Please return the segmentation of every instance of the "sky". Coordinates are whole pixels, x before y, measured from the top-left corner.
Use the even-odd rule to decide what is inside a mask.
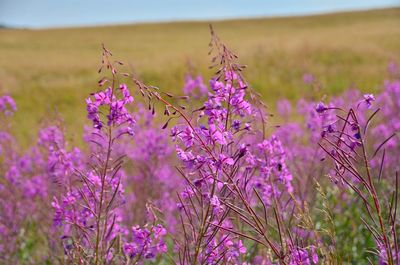
[[[12,27],[33,28],[43,28],[119,24],[145,22],[175,21],[186,20],[215,20],[237,18],[304,15],[353,10],[360,10],[400,6],[400,0],[0,0],[0,25]]]

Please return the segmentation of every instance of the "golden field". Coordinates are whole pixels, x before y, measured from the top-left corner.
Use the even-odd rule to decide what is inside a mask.
[[[184,76],[190,63],[194,72],[204,74],[207,79],[212,73],[208,68],[210,61],[208,54],[209,31],[207,22],[175,22],[173,23],[144,24],[78,28],[32,30],[18,29],[0,29],[0,94],[8,93],[14,97],[18,106],[18,111],[15,115],[13,129],[18,138],[27,144],[36,134],[40,124],[58,115],[65,121],[65,127],[72,139],[79,142],[85,120],[85,98],[92,91],[96,90],[102,42],[114,53],[115,58],[125,62],[129,71],[135,71],[144,81],[175,93],[181,91]],[[391,60],[400,61],[400,8],[390,9],[311,16],[221,21],[212,22],[216,31],[222,40],[238,54],[242,63],[249,66],[245,74],[250,84],[262,94],[267,104],[273,108],[275,100],[285,97],[293,100],[312,93],[302,81],[302,75],[309,72],[319,76],[324,88],[323,92],[329,95],[339,93],[353,85],[364,91],[377,91],[386,77],[386,65]]]

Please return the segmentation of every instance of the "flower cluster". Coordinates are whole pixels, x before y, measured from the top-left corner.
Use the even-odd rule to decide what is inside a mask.
[[[290,254],[291,256],[290,265],[304,264],[305,265],[318,264],[319,259],[314,246],[311,246],[309,251],[306,250],[308,249],[304,249],[296,247],[292,249]]]
[[[53,196],[60,193],[60,184],[66,182],[70,179],[72,173],[75,169],[80,168],[82,158],[79,149],[68,150],[62,132],[57,126],[50,126],[41,130],[38,137],[37,144],[24,152],[20,152],[15,140],[6,132],[1,133],[3,140],[0,149],[5,151],[1,153],[2,169],[0,174],[4,174],[4,179],[1,179],[0,186],[1,191],[0,198],[0,206],[1,212],[0,219],[1,235],[2,239],[0,243],[0,252],[2,257],[11,262],[16,261],[18,251],[22,251],[17,242],[27,223],[36,223],[42,226],[42,230],[49,239],[49,248],[58,253],[58,244],[54,242],[58,237],[58,231],[51,225],[52,216],[51,205],[47,202],[51,201]],[[55,257],[50,254],[43,258],[51,261]]]
[[[171,133],[172,139],[177,142],[176,152],[183,165],[181,172],[188,184],[180,194],[178,206],[182,220],[184,220],[183,231],[185,235],[178,247],[182,258],[181,263],[186,264],[196,261],[201,264],[217,263],[220,259],[229,264],[236,264],[244,262],[246,252],[239,235],[239,228],[233,220],[245,220],[252,219],[252,222],[246,221],[251,231],[265,240],[265,244],[275,250],[275,258],[282,259],[279,255],[279,251],[260,227],[261,217],[260,207],[264,207],[267,213],[279,207],[280,222],[285,218],[283,212],[290,203],[276,205],[276,201],[289,201],[294,190],[292,183],[293,178],[286,162],[286,154],[282,144],[276,135],[266,139],[258,128],[262,127],[262,113],[249,103],[246,93],[248,86],[237,70],[228,70],[230,66],[224,66],[221,76],[210,79],[210,91],[207,99],[191,122],[185,121],[172,128]],[[228,252],[233,255],[228,258]]]
[[[101,118],[102,114],[100,108],[104,107],[108,108],[108,113],[106,116],[106,121],[107,126],[115,126],[124,125],[125,132],[132,135],[133,133],[133,125],[135,124],[135,120],[126,108],[126,105],[133,102],[133,98],[130,94],[129,90],[125,84],[121,84],[119,87],[120,94],[122,95],[122,99],[118,99],[115,92],[113,88],[110,87],[104,90],[93,94],[92,97],[87,98],[86,101],[88,114],[88,118],[92,120],[94,128],[100,130],[104,127],[104,123]]]
[[[203,97],[201,96],[207,95],[208,91],[207,85],[203,82],[203,78],[200,74],[196,77],[189,75],[189,74],[185,76],[185,83],[183,89],[184,94],[196,98]]]
[[[150,259],[154,259],[158,254],[167,252],[167,247],[163,239],[167,232],[166,232],[165,228],[160,225],[156,225],[154,226],[141,228],[137,226],[132,227],[131,232],[132,241],[124,244],[123,248],[125,253],[131,260]]]
[[[255,162],[260,169],[260,174],[256,180],[256,187],[259,188],[263,199],[266,204],[271,205],[272,198],[276,199],[282,197],[282,192],[293,193],[292,181],[293,177],[286,164],[286,155],[284,150],[282,144],[274,134],[269,140],[264,140],[262,143],[258,144],[259,152],[257,160]],[[280,184],[284,186],[284,189],[279,189]]]
[[[17,110],[15,102],[12,97],[8,96],[1,96],[0,99],[0,111],[4,113],[7,116],[11,115]]]
[[[130,211],[133,207],[132,201],[126,199],[124,183],[130,184],[126,172],[122,169],[123,157],[130,152],[132,138],[127,139],[120,136],[127,134],[133,136],[133,127],[136,122],[132,115],[126,108],[133,102],[133,97],[125,84],[120,84],[118,89],[114,89],[116,70],[108,60],[111,55],[104,47],[103,62],[107,61],[113,77],[112,87],[93,94],[86,100],[88,117],[93,122],[93,128],[85,138],[90,144],[91,154],[84,165],[80,167],[66,163],[65,159],[80,153],[65,153],[56,148],[51,161],[63,161],[52,167],[53,174],[57,176],[73,167],[74,173],[72,177],[61,183],[62,191],[53,199],[52,206],[54,210],[54,223],[62,232],[61,239],[67,260],[73,263],[78,262],[86,264],[117,264],[133,262],[135,265],[145,259],[153,259],[156,254],[165,252],[166,248],[163,238],[166,230],[159,224],[154,224],[150,230],[146,227],[133,226],[133,235],[129,235],[127,221],[143,221],[130,218]],[[60,137],[57,133],[51,129],[42,133],[43,143],[52,138],[57,143]],[[101,85],[106,81],[99,81]],[[132,194],[127,197],[132,199]],[[123,244],[123,250],[119,246]]]

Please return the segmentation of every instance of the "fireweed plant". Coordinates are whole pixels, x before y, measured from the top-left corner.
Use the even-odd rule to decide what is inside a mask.
[[[365,94],[362,99],[354,109],[344,110],[340,108],[331,106],[327,106],[322,103],[317,104],[316,111],[321,115],[325,116],[322,134],[323,141],[319,144],[334,164],[331,177],[347,186],[361,199],[368,214],[368,219],[362,220],[368,230],[373,236],[376,242],[377,249],[375,250],[379,258],[379,264],[398,264],[400,256],[399,247],[397,218],[397,203],[399,183],[397,171],[388,181],[395,187],[393,191],[386,194],[378,194],[377,188],[384,174],[385,152],[384,145],[397,135],[394,133],[387,138],[375,148],[371,150],[367,150],[368,132],[368,128],[373,119],[379,112],[379,108],[369,115],[367,120],[360,119],[366,110],[371,108],[375,98],[372,94]],[[381,161],[379,165],[379,170],[371,166],[371,160],[381,152]],[[333,116],[325,114],[329,112],[336,112]]]
[[[391,63],[390,80],[385,81],[383,92],[377,96],[377,100],[372,94],[362,94],[356,90],[350,90],[341,96],[333,99],[327,104],[301,100],[299,112],[305,119],[306,126],[296,123],[289,123],[289,127],[283,126],[278,129],[285,145],[293,147],[292,152],[295,156],[298,151],[303,150],[306,158],[293,159],[290,166],[300,169],[299,165],[316,165],[320,175],[326,174],[337,187],[339,199],[348,202],[343,204],[344,208],[334,209],[339,214],[343,214],[350,205],[356,205],[360,199],[366,208],[366,215],[360,218],[371,232],[371,226],[364,220],[369,219],[374,225],[379,224],[375,231],[381,231],[378,238],[375,233],[370,234],[379,250],[367,251],[379,254],[381,264],[397,264],[398,251],[392,251],[393,258],[390,260],[384,247],[390,245],[396,250],[398,243],[398,226],[394,220],[398,217],[393,209],[396,209],[398,188],[397,178],[398,166],[392,159],[398,159],[399,143],[398,133],[399,131],[397,115],[390,115],[398,111],[398,103],[395,95],[399,93],[398,82],[398,72],[394,63]],[[326,152],[328,158],[336,159],[336,155],[346,156],[351,159],[346,162],[335,161],[333,169],[328,163],[317,163],[321,158],[320,154],[314,157],[315,151],[309,149],[311,141],[322,136],[323,142],[319,151]],[[384,236],[385,232],[384,226],[380,225],[381,218],[379,212],[384,212],[388,219],[384,224],[389,226],[389,235]],[[283,114],[287,113],[291,106],[287,101],[283,101],[278,104],[278,110]],[[290,134],[286,131],[291,127],[297,129],[298,135]],[[374,205],[377,216],[371,216],[371,205]],[[362,132],[357,131],[357,127],[364,127]],[[340,106],[346,106],[350,109],[344,110]],[[361,181],[357,178],[365,178],[367,182]],[[357,152],[357,148],[361,148],[362,152]],[[363,188],[358,187],[360,183],[364,185]],[[346,171],[349,167],[354,171]],[[351,166],[345,163],[353,162]],[[347,114],[348,120],[343,117]],[[372,176],[370,182],[368,175]],[[372,201],[367,202],[366,197]],[[368,236],[363,239],[368,241]],[[387,123],[387,117],[391,122]],[[344,153],[338,153],[341,149]],[[393,95],[389,99],[388,95]],[[377,190],[376,185],[380,185]],[[299,169],[297,172],[302,173]],[[377,193],[378,189],[381,193]]]
[[[278,262],[282,264],[317,263],[318,259],[314,245],[307,244],[308,238],[301,241],[287,229],[294,209],[293,196],[292,176],[286,164],[286,156],[280,140],[274,135],[266,139],[264,129],[265,123],[263,106],[259,102],[256,95],[251,92],[241,73],[244,67],[235,62],[237,57],[219,40],[211,28],[212,38],[210,45],[211,51],[216,53],[212,60],[217,68],[216,74],[210,81],[211,90],[205,103],[198,109],[186,114],[184,106],[176,106],[164,98],[157,88],[145,85],[136,79],[134,80],[142,93],[149,98],[151,107],[152,100],[159,100],[165,107],[165,114],[171,117],[164,126],[166,128],[171,119],[179,119],[171,131],[172,138],[176,143],[176,154],[183,164],[177,169],[186,182],[186,187],[177,194],[180,213],[181,233],[174,240],[179,264],[240,264],[249,261],[260,263]],[[254,107],[249,101],[255,102]]]
[[[0,184],[1,192],[0,203],[1,213],[0,217],[1,237],[0,257],[1,262],[17,264],[19,259],[25,262],[32,262],[36,259],[41,260],[47,260],[52,258],[51,253],[29,253],[39,249],[33,249],[31,241],[35,240],[38,244],[37,248],[47,246],[57,252],[58,240],[55,239],[59,237],[57,230],[52,225],[52,214],[51,206],[43,201],[50,201],[53,196],[59,192],[59,185],[64,182],[75,168],[80,168],[81,154],[79,149],[75,148],[67,151],[62,130],[59,126],[48,126],[40,131],[36,145],[25,152],[20,152],[17,142],[11,135],[7,120],[2,117],[1,146],[1,173],[4,177]],[[1,102],[1,111],[9,118],[16,109],[14,101],[8,97],[2,97]],[[32,239],[28,237],[37,237]]]
[[[187,182],[188,187],[178,194],[182,232],[182,238],[176,241],[180,264],[235,263],[248,261],[269,263],[274,260],[282,264],[304,264],[320,262],[317,252],[327,256],[323,262],[334,263],[343,263],[342,258],[335,254],[329,244],[335,242],[335,237],[329,242],[324,242],[317,227],[310,231],[305,230],[303,214],[309,214],[307,204],[300,200],[305,197],[293,188],[291,184],[293,178],[287,165],[294,166],[290,161],[286,162],[284,149],[276,135],[265,139],[265,133],[257,130],[257,113],[245,98],[245,92],[248,88],[241,75],[242,67],[234,62],[236,56],[232,53],[213,35],[211,46],[218,50],[218,55],[212,59],[218,62],[220,67],[210,82],[211,90],[204,105],[190,114],[185,114],[182,106],[175,107],[150,87],[135,80],[140,90],[151,99],[160,100],[165,106],[167,116],[170,108],[184,122],[173,127],[171,135],[177,143],[176,151],[184,166],[178,169]],[[303,112],[309,113],[308,128],[313,142],[326,141],[326,132],[333,132],[333,125],[337,117],[324,109],[336,109],[332,106],[327,107],[322,103],[312,104],[311,109],[306,101],[298,103],[305,106]],[[326,150],[321,143],[321,149],[311,148],[313,154],[308,163],[315,164],[315,160],[324,160],[321,154]],[[357,108],[370,107],[375,98],[370,94],[365,94],[362,101],[357,103]],[[376,247],[380,263],[394,262],[384,256],[381,243],[377,240]],[[397,183],[389,209],[397,209]],[[396,222],[392,222],[393,244],[397,245]],[[257,256],[252,257],[248,246],[252,242],[257,250]],[[394,132],[378,149],[396,136]],[[268,223],[268,216],[274,216],[275,224]],[[259,127],[265,126],[262,118],[258,122]],[[390,218],[396,220],[397,214],[395,210]],[[323,174],[324,166],[317,166]],[[239,135],[244,131],[248,131],[246,135]],[[331,176],[330,180],[337,183]],[[310,83],[315,81],[308,78]],[[393,146],[397,149],[396,141]],[[369,118],[363,121],[370,122]]]
[[[123,63],[113,60],[112,54],[103,45],[100,86],[101,90],[91,94],[86,100],[88,118],[91,123],[83,136],[88,148],[80,149],[67,142],[61,122],[46,123],[32,146],[24,151],[12,136],[11,119],[18,107],[10,96],[0,96],[0,264],[268,264],[399,264],[399,219],[398,206],[400,141],[399,137],[400,123],[400,73],[396,62],[389,63],[389,77],[379,95],[363,94],[354,89],[330,100],[322,94],[323,86],[314,75],[307,73],[302,79],[314,94],[298,101],[295,115],[290,101],[282,100],[277,103],[277,110],[283,121],[280,126],[272,126],[265,106],[241,74],[245,68],[237,62],[237,56],[211,31],[210,52],[215,73],[207,85],[202,77],[191,72],[185,77],[182,96],[175,96],[140,81],[135,74],[123,73]],[[166,123],[160,128],[155,117],[163,107]],[[357,217],[348,224],[343,216]],[[301,122],[292,122],[292,116],[302,117]],[[143,99],[143,103],[135,104],[133,97]],[[128,82],[132,82],[136,89],[129,91]],[[356,225],[364,228],[353,231]]]
[[[54,198],[52,204],[55,210],[54,222],[64,230],[63,242],[67,261],[76,264],[136,264],[146,259],[154,259],[157,254],[166,252],[166,246],[163,240],[166,230],[158,222],[150,206],[147,210],[151,218],[150,222],[142,227],[138,226],[126,227],[122,225],[123,216],[121,211],[125,200],[124,195],[122,166],[124,155],[118,154],[118,141],[122,141],[123,137],[133,137],[136,120],[126,107],[134,101],[126,85],[122,83],[117,86],[117,68],[113,65],[122,63],[110,61],[112,54],[103,46],[102,66],[99,71],[107,70],[111,72],[112,79],[102,78],[99,82],[99,86],[110,85],[106,89],[92,94],[86,101],[87,105],[88,117],[92,122],[94,130],[90,142],[97,146],[97,150],[90,155],[88,167],[82,170],[77,170],[75,178],[65,188],[65,192],[61,198]]]
[[[399,92],[398,78],[399,76],[396,64],[392,62],[389,68],[390,79],[385,81],[382,93],[378,94],[376,98],[370,94],[363,94],[357,90],[351,89],[340,96],[331,99],[329,103],[316,102],[312,100],[299,100],[298,105],[298,115],[303,117],[303,123],[287,121],[291,107],[290,103],[285,100],[278,102],[278,111],[286,121],[283,126],[279,126],[276,133],[281,137],[288,153],[291,157],[289,165],[306,183],[315,180],[321,181],[318,176],[327,175],[331,182],[335,184],[331,189],[341,202],[336,204],[332,212],[328,209],[323,210],[331,220],[333,212],[340,215],[349,214],[349,218],[355,214],[348,211],[355,205],[359,205],[360,199],[365,205],[365,198],[376,198],[368,205],[383,204],[375,207],[375,211],[382,211],[391,212],[393,220],[397,218],[396,211],[392,212],[397,204],[397,181],[398,163],[392,163],[399,158],[398,116],[394,112],[398,113],[399,103],[396,96]],[[339,148],[347,148],[343,154],[359,160],[352,166],[358,166],[357,170],[352,172],[348,171],[343,175],[352,177],[348,180],[336,172],[339,164],[335,163],[333,165],[321,161],[336,155]],[[379,184],[379,188],[372,188],[364,186],[367,192],[380,190],[381,194],[364,194],[357,196],[363,190],[358,187],[361,181],[351,182],[356,179],[354,174],[367,174],[363,177],[368,179],[367,168],[374,186]],[[384,236],[380,226],[381,234],[378,241],[374,234],[360,236],[352,239],[368,241],[370,237],[374,239],[375,245],[380,249],[366,252],[375,254],[387,251],[383,247]],[[392,246],[398,245],[398,224],[390,220],[386,220],[391,230]],[[310,203],[319,201],[313,199],[318,193],[305,187],[302,201]],[[342,256],[336,258],[354,258],[358,253],[349,256],[349,253],[338,253],[343,251],[341,246],[336,245],[335,255]],[[344,241],[353,234],[357,234],[357,230],[335,239],[330,238],[333,244],[335,240]],[[307,84],[313,87],[321,87],[314,77],[307,79]],[[360,157],[355,150],[362,146],[366,151],[366,157]],[[365,224],[365,219],[371,218],[370,208],[366,208],[366,216],[361,216],[360,220]],[[322,148],[316,148],[310,143],[318,142],[322,135]],[[388,259],[383,257],[387,254],[380,254],[380,264],[388,264]],[[345,227],[340,227],[335,236],[336,238],[345,231]],[[368,167],[359,161],[368,158]],[[357,127],[364,127],[362,133],[357,132]],[[349,118],[347,126],[344,118],[346,113]],[[334,143],[337,145],[329,148],[325,145]],[[339,217],[335,224],[343,223]],[[341,173],[347,168],[343,165]],[[377,219],[370,222],[377,224]],[[386,193],[394,197],[387,197]],[[397,264],[394,257],[393,264]],[[344,132],[340,131],[342,125]],[[361,135],[365,140],[360,140]],[[344,110],[343,106],[349,108]],[[351,127],[353,131],[348,132]],[[322,152],[326,152],[325,157]]]

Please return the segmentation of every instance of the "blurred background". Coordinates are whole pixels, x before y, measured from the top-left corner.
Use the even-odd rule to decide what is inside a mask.
[[[145,82],[158,86],[167,91],[178,93],[182,91],[185,73],[202,74],[206,80],[212,76],[208,54],[209,33],[208,24],[212,23],[220,38],[239,55],[241,63],[248,65],[245,75],[252,86],[261,93],[270,108],[274,109],[276,100],[285,97],[294,100],[314,94],[303,82],[303,74],[313,74],[322,85],[322,93],[331,96],[353,87],[372,92],[379,90],[386,76],[387,64],[391,61],[400,61],[400,0],[332,1],[308,0],[301,1],[287,0],[278,1],[266,0],[185,0],[118,0],[114,1],[92,0],[59,0],[0,0],[0,94],[9,94],[15,98],[18,106],[13,129],[17,138],[27,145],[37,132],[37,128],[48,119],[57,116],[65,121],[65,127],[72,140],[78,142],[86,120],[84,100],[90,92],[96,90],[101,54],[101,42],[114,52],[115,58],[126,63],[128,70],[137,73]]]

